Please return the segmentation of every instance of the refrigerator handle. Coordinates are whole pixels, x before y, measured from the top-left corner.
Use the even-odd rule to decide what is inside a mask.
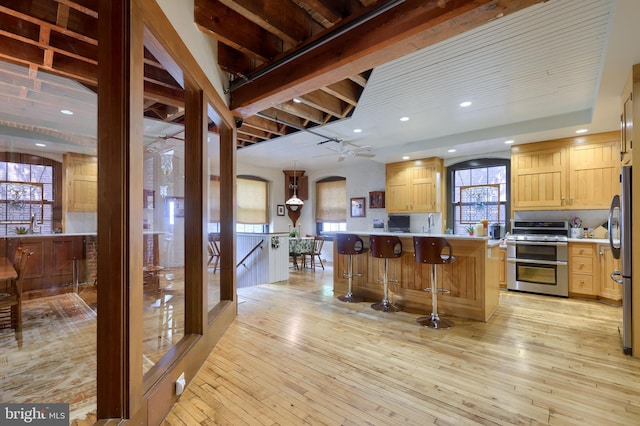
[[[614,270],[610,275],[611,279],[618,284],[623,285],[624,283],[624,279],[621,272],[618,270]]]
[[[620,196],[616,194],[612,200],[608,218],[608,227],[609,241],[613,257],[616,259],[620,259],[620,254],[621,248],[619,244],[616,246],[613,240],[613,232],[614,210],[617,209],[621,209]]]

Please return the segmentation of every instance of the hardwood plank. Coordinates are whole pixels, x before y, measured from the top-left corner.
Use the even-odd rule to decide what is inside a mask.
[[[332,291],[333,271],[328,267],[324,272],[295,271],[291,273],[289,281],[240,289],[238,315],[167,418],[165,425],[187,423],[191,418],[180,418],[179,405],[198,421],[201,414],[208,417],[199,424],[344,424],[408,425],[447,424],[631,424],[640,422],[640,360],[623,355],[617,330],[621,317],[621,308],[595,302],[500,291],[500,307],[487,323],[456,318],[455,327],[449,330],[430,330],[414,323],[419,314],[400,312],[392,314],[373,311],[368,303],[348,304],[337,301]]]

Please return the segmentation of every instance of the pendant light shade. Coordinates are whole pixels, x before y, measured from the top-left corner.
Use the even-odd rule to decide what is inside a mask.
[[[302,206],[303,206],[304,202],[299,198],[297,196],[298,181],[296,175],[296,169],[295,160],[294,162],[294,174],[293,172],[294,180],[294,184],[290,186],[293,188],[293,196],[285,202],[285,204],[294,210]]]

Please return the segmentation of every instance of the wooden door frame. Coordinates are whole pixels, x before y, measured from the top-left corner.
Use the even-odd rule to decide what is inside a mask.
[[[166,415],[175,399],[175,380],[182,371],[189,382],[237,313],[235,270],[235,233],[233,229],[235,205],[227,202],[235,200],[235,123],[226,105],[154,0],[106,0],[99,2],[98,98],[98,266],[97,384],[98,424],[125,421],[143,424],[156,424]],[[185,336],[158,365],[151,377],[144,377],[142,365],[142,229],[142,172],[139,166],[143,161],[143,83],[143,54],[145,28],[151,32],[180,66],[185,76],[185,106],[200,112],[186,121],[185,133],[189,138],[190,152],[185,180],[193,184],[186,202],[193,221],[185,228],[186,240],[195,236],[203,241],[186,249],[185,268]],[[214,119],[220,131],[221,156],[225,156],[221,172],[221,202],[221,235],[221,247],[227,254],[221,261],[221,303],[214,313],[206,313],[204,254],[206,239],[205,187],[209,178],[203,172],[206,156],[203,150],[206,112],[205,99],[217,115]]]

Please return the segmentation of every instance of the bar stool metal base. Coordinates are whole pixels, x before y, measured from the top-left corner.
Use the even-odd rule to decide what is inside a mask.
[[[351,293],[347,293],[349,294],[342,295],[337,297],[337,299],[343,302],[350,303],[357,303],[365,301],[362,297],[354,295]]]
[[[416,320],[417,323],[421,325],[429,328],[438,329],[448,329],[453,327],[454,323],[449,320],[437,317],[437,316],[432,315],[428,317],[421,317]]]
[[[382,301],[378,302],[371,305],[371,308],[378,311],[389,312],[396,312],[400,311],[400,308],[399,308],[395,305],[387,301]]]

